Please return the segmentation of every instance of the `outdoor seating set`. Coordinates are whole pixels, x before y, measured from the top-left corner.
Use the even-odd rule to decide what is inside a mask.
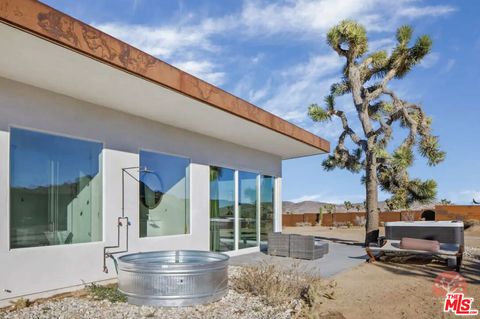
[[[385,225],[385,237],[380,239],[378,244],[370,244],[366,249],[369,262],[373,262],[382,256],[417,255],[430,256],[436,259],[445,261],[449,267],[455,268],[457,272],[460,271],[463,257],[464,247],[464,224],[460,221],[418,221],[416,222],[387,222]]]
[[[306,236],[294,234],[283,234],[279,232],[268,234],[268,254],[274,256],[279,256],[311,260],[322,258],[329,250],[328,242],[317,239],[313,236]]]

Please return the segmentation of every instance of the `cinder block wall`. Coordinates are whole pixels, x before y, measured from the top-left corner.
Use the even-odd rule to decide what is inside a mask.
[[[433,210],[435,213],[435,219],[439,221],[446,220],[480,220],[480,205],[437,205]],[[344,225],[350,223],[355,226],[357,218],[365,217],[365,212],[350,212],[346,213],[323,213],[321,217],[321,225],[329,227],[336,225]],[[417,210],[413,211],[380,212],[380,222],[406,221],[413,220],[418,221],[422,219],[423,210]],[[315,225],[318,219],[318,213],[305,213],[303,214],[283,214],[282,218],[284,227],[292,227],[297,225],[297,223],[308,223]]]

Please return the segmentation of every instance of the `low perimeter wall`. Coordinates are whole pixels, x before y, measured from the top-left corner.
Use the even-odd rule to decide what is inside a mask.
[[[380,222],[420,220],[425,217],[424,212],[429,211],[435,212],[435,220],[480,220],[480,206],[476,205],[436,205],[434,210],[385,212],[379,213]],[[312,225],[318,224],[321,218],[321,226],[335,226],[351,224],[352,225],[358,225],[361,220],[365,218],[366,214],[365,212],[350,212],[346,213],[323,213],[321,217],[319,213],[289,214],[282,214],[282,225],[287,227],[296,226],[302,223],[308,223]]]

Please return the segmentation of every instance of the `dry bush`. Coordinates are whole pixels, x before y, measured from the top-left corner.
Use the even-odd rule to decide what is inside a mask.
[[[413,212],[403,212],[401,215],[402,222],[403,221],[415,221],[415,213]]]
[[[306,316],[302,318],[311,319],[345,319],[345,316],[341,313],[337,311],[330,311],[325,313],[321,312],[312,311]]]
[[[465,230],[471,228],[471,227],[476,225],[480,225],[480,221],[471,219],[467,220],[465,220],[464,223],[464,228]]]
[[[366,220],[365,216],[356,216],[354,220],[354,224],[357,226],[365,226],[366,222]]]
[[[320,292],[322,285],[318,277],[307,276],[298,269],[298,263],[294,263],[291,267],[284,269],[274,264],[266,262],[263,262],[258,265],[245,267],[240,268],[238,274],[232,278],[233,288],[240,293],[249,293],[255,296],[259,296],[268,304],[274,306],[281,306],[293,300],[303,300],[308,303],[308,296],[310,291],[314,290]]]
[[[28,307],[32,304],[30,300],[25,298],[20,298],[14,301],[10,301],[11,306],[9,310],[11,311],[15,311],[23,309]]]
[[[112,285],[100,285],[93,283],[87,286],[86,285],[86,290],[91,297],[96,300],[107,300],[113,303],[120,302],[127,302],[127,297],[119,291],[116,284]]]
[[[325,285],[320,285],[319,283],[315,283],[309,286],[308,289],[304,295],[305,306],[301,310],[297,317],[302,318],[308,319],[333,318],[337,319],[344,318],[342,314],[337,312],[333,313],[323,313],[322,310],[323,299],[335,299],[335,292],[336,282],[332,280],[329,284]]]
[[[308,227],[313,225],[309,222],[297,222],[296,225],[296,227]]]

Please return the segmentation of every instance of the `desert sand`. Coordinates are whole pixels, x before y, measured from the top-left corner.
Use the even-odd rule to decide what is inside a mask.
[[[452,314],[443,313],[444,298],[439,296],[434,293],[435,278],[441,273],[450,270],[442,263],[433,263],[426,261],[395,262],[391,260],[363,264],[330,278],[335,281],[334,299],[325,299],[321,307],[324,318],[353,318],[357,319],[368,318],[417,318],[421,319],[440,318],[451,318],[456,317]],[[365,229],[361,228],[340,229],[315,226],[313,227],[294,227],[286,228],[284,232],[306,234],[324,237],[325,239],[340,242],[344,241],[362,243]],[[475,298],[475,308],[480,310],[480,260],[471,257],[465,259],[461,273],[467,283],[466,296]],[[465,231],[466,247],[480,248],[480,226],[475,226]],[[480,253],[480,249],[475,251]]]

